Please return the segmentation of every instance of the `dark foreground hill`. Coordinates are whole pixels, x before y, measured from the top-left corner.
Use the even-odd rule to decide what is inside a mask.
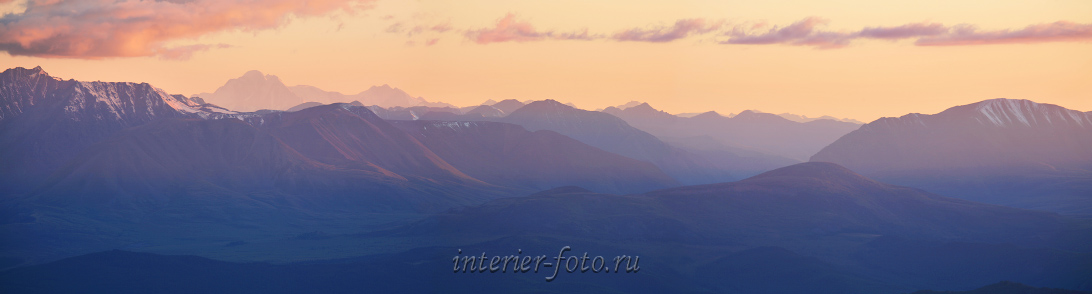
[[[1086,294],[1091,292],[1080,291],[1051,288],[1042,288],[1034,287],[1018,283],[1004,281],[999,283],[986,286],[977,289],[966,291],[941,291],[923,290],[914,292],[911,294]]]

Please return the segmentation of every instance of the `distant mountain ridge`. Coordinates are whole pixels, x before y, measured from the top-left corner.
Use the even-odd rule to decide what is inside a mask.
[[[285,110],[297,105],[308,102],[315,102],[324,104],[339,103],[347,103],[358,101],[365,105],[377,105],[383,108],[424,106],[437,107],[454,107],[450,104],[430,102],[421,97],[413,97],[402,90],[385,84],[380,86],[373,86],[366,90],[356,94],[348,95],[337,92],[323,90],[316,87],[307,85],[287,86],[276,76],[262,73],[253,69],[240,77],[228,81],[212,93],[204,93],[195,95],[218,105],[238,111],[250,112],[263,109],[276,110]]]
[[[864,124],[864,122],[848,118],[837,118],[829,115],[825,115],[818,117],[810,117],[802,115],[787,113],[776,114],[783,118],[793,121],[803,123],[818,120],[828,120],[839,121],[858,124]],[[631,101],[624,104],[615,106],[607,107],[617,109],[611,111],[624,110],[634,107],[641,106],[648,103],[637,101]],[[672,115],[685,118],[692,117],[703,113],[681,113]],[[729,114],[722,116],[731,118],[737,114]],[[755,110],[746,110],[748,111],[762,113],[761,111]],[[600,109],[596,111],[603,111],[607,109]]]
[[[823,119],[802,123],[789,120],[777,115],[747,110],[730,117],[711,111],[688,117],[677,116],[652,108],[647,102],[635,106],[623,109],[611,107],[602,111],[621,118],[633,126],[669,141],[706,136],[724,145],[802,161],[843,135],[859,127],[857,124],[839,121]]]

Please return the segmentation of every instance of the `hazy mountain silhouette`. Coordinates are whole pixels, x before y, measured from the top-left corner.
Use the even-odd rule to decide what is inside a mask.
[[[813,121],[818,120],[829,120],[847,122],[862,125],[866,123],[853,119],[845,118],[841,118],[841,119],[827,115],[825,115],[818,117],[809,117],[804,115],[800,115],[788,113],[782,113],[777,115],[792,121],[804,123]]]
[[[883,118],[868,124],[836,141],[812,157],[813,161],[836,162],[854,170],[887,181],[920,188],[950,196],[992,203],[1073,213],[1092,213],[1092,141],[1092,113],[1066,109],[1055,105],[1036,103],[1028,100],[994,99],[951,108],[934,115],[910,114],[897,118]]]
[[[250,112],[262,109],[283,110],[307,101],[314,101],[301,98],[292,92],[277,76],[264,74],[255,70],[247,71],[242,77],[229,80],[213,93],[200,96],[207,101],[237,111]]]
[[[752,150],[802,161],[807,159],[822,148],[860,126],[853,123],[823,119],[811,121],[805,123],[795,122],[773,114],[756,112],[748,110],[731,117],[727,117],[712,111],[689,117],[679,117],[653,108],[645,102],[635,106],[623,109],[612,107],[602,110],[624,120],[635,127],[667,140],[674,140],[705,136],[719,141],[726,146]]]
[[[324,104],[337,103],[346,103],[358,101],[365,105],[377,105],[383,108],[424,106],[437,107],[453,107],[449,104],[429,102],[423,98],[411,96],[404,91],[385,84],[380,86],[373,86],[366,90],[356,94],[348,95],[337,92],[327,91],[308,85],[286,86],[277,76],[264,74],[253,69],[240,77],[228,81],[214,92],[197,94],[202,98],[212,103],[237,111],[250,112],[262,109],[285,110],[297,105],[308,102],[316,102]]]

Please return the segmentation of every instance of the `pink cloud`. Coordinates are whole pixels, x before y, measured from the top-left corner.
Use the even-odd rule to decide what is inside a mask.
[[[431,46],[437,44],[439,40],[439,38],[434,38],[426,41],[426,46]]]
[[[538,31],[529,22],[518,20],[514,14],[510,13],[498,20],[493,28],[485,28],[474,30],[469,30],[465,32],[466,37],[479,44],[485,44],[501,42],[509,42],[513,41],[518,42],[539,41],[548,39],[559,40],[590,40],[602,37],[588,34],[586,28],[583,32],[561,33],[555,33],[552,31]]]
[[[722,20],[714,22],[703,19],[682,19],[677,21],[672,27],[661,27],[650,29],[635,28],[619,32],[614,35],[613,39],[620,41],[663,42],[669,42],[686,37],[691,34],[705,34],[719,29],[724,24]]]
[[[452,26],[448,23],[445,23],[441,24],[435,25],[429,28],[429,30],[436,32],[442,33],[448,31],[452,29]]]
[[[1022,43],[1069,42],[1092,41],[1092,24],[1082,24],[1065,21],[1059,21],[1054,23],[1031,25],[1019,30],[978,31],[976,27],[969,25],[961,25],[954,28],[951,32],[937,36],[918,39],[915,44],[919,46],[949,46],[972,45],[1007,44]]]
[[[115,57],[161,56],[165,58],[181,58],[198,51],[222,46],[202,44],[169,48],[171,41],[191,40],[207,34],[231,30],[256,31],[277,28],[289,22],[290,17],[322,16],[337,10],[352,12],[370,8],[371,1],[329,0],[294,1],[288,0],[206,0],[170,1],[97,0],[57,0],[53,1],[30,1],[24,13],[6,15],[0,18],[0,50],[12,55],[91,59]]]
[[[538,32],[529,22],[517,20],[514,14],[510,13],[504,17],[497,21],[494,27],[475,30],[470,30],[465,33],[467,37],[479,44],[514,41],[518,42],[535,41],[544,39],[552,35],[552,32]]]
[[[225,44],[217,44],[213,45],[207,44],[196,44],[194,45],[167,48],[162,48],[157,50],[156,53],[160,58],[176,60],[185,60],[190,58],[193,53],[204,51],[215,48],[228,48],[232,46]]]

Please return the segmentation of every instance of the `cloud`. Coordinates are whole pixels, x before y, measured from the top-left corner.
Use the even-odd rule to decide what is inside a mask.
[[[552,35],[552,32],[538,32],[529,22],[517,20],[514,14],[508,13],[506,16],[497,21],[493,28],[486,28],[475,30],[469,30],[465,33],[467,37],[479,44],[486,44],[498,42],[505,42],[514,41],[518,42],[535,41],[541,40]]]
[[[0,16],[0,50],[12,55],[92,59],[115,57],[160,56],[164,58],[184,58],[195,52],[223,46],[219,45],[200,44],[170,48],[172,42],[191,40],[212,33],[237,30],[247,32],[278,28],[286,24],[293,17],[321,16],[339,10],[353,12],[370,8],[371,0],[317,0],[303,1],[281,0],[184,0],[162,1],[112,0],[56,0],[52,1],[29,1],[24,12]]]
[[[866,27],[858,31],[846,32],[835,32],[818,30],[828,21],[816,18],[808,18],[782,28],[774,27],[764,32],[754,33],[756,26],[737,25],[724,34],[730,38],[720,43],[725,44],[742,44],[763,45],[776,44],[802,46],[811,46],[822,49],[843,48],[858,39],[876,39],[891,40],[916,39],[914,44],[918,46],[956,46],[1001,44],[1092,41],[1092,24],[1082,24],[1064,21],[1045,24],[1031,25],[1019,30],[980,31],[975,26],[964,24],[951,27],[936,23],[914,23],[890,27]]]
[[[435,25],[429,28],[429,30],[440,33],[446,32],[452,29],[452,27],[450,23],[445,23],[441,24]]]
[[[672,27],[660,27],[649,29],[636,28],[622,31],[613,35],[612,38],[619,41],[632,41],[662,43],[684,38],[692,33],[697,34],[705,34],[719,29],[724,24],[723,20],[714,22],[703,19],[682,19],[677,21]]]
[[[1060,21],[1052,23],[1031,25],[1019,30],[979,31],[976,27],[969,25],[960,25],[945,34],[919,39],[914,43],[919,46],[951,46],[976,45],[1029,43],[1092,41],[1092,24],[1081,24],[1065,21]]]
[[[559,33],[555,33],[552,31],[538,31],[533,25],[528,22],[516,19],[515,14],[509,13],[504,17],[499,19],[493,27],[466,31],[465,36],[469,39],[479,44],[485,44],[501,42],[521,42],[538,41],[550,39],[557,40],[591,40],[601,38],[601,36],[588,34],[586,28],[583,32]]]
[[[589,40],[608,39],[623,42],[669,43],[692,36],[714,33],[724,39],[719,39],[717,43],[731,45],[778,45],[805,46],[820,49],[834,49],[847,47],[856,40],[867,39],[895,41],[913,39],[916,46],[951,46],[997,44],[1092,41],[1092,24],[1084,24],[1062,21],[1052,23],[1033,25],[1017,30],[980,31],[974,26],[965,24],[952,26],[936,23],[921,22],[892,26],[865,27],[858,30],[832,31],[823,29],[830,21],[819,17],[809,17],[785,26],[770,25],[765,22],[753,22],[731,25],[724,22],[698,18],[676,20],[673,25],[625,29],[608,36],[590,33],[587,29],[577,32],[562,33],[537,29],[529,22],[517,19],[516,15],[509,13],[497,21],[494,27],[465,31],[466,37],[479,44],[502,42],[525,42],[551,40]],[[418,31],[425,29],[417,26]]]
[[[190,58],[193,53],[204,51],[214,48],[229,48],[232,46],[225,44],[198,44],[192,45],[158,49],[157,54],[160,58],[174,60],[185,60]]]
[[[755,28],[762,28],[766,25],[737,25],[730,31],[725,34],[731,37],[721,44],[750,44],[754,45],[783,44],[802,46],[812,46],[825,49],[841,48],[849,44],[854,35],[844,33],[816,31],[817,27],[827,24],[829,20],[813,17],[809,17],[785,27],[774,26],[763,33],[750,33]]]
[[[886,39],[900,39],[916,37],[941,35],[948,32],[949,29],[944,25],[937,23],[913,23],[895,27],[866,27],[859,32],[858,36],[863,38]]]

